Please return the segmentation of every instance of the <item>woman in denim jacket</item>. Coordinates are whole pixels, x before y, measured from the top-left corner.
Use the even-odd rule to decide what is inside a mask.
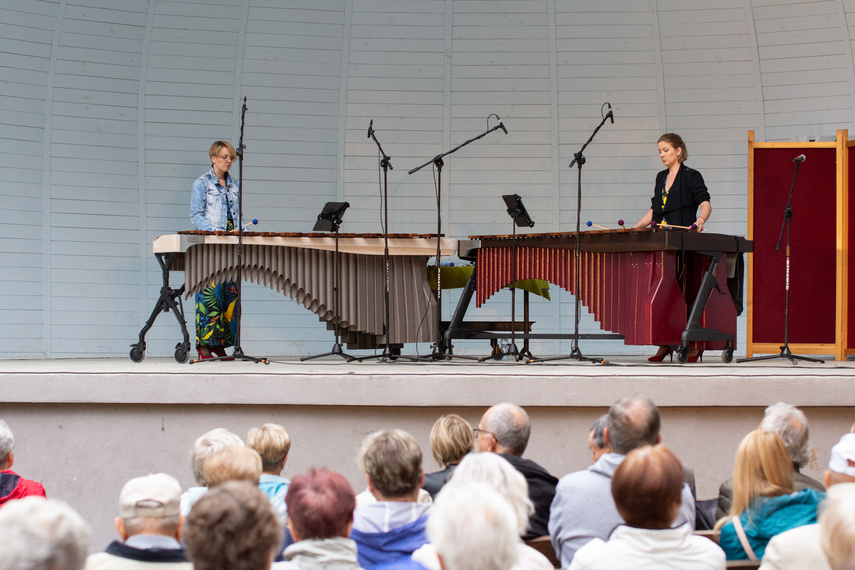
[[[235,148],[226,141],[216,141],[208,151],[213,167],[193,183],[191,197],[191,220],[198,230],[209,231],[237,231],[236,221],[240,220],[238,200],[240,190],[238,183],[228,172],[236,156]],[[235,324],[233,320],[237,289],[235,282],[228,281],[221,283],[212,283],[196,294],[196,344],[200,359],[211,358],[212,353],[222,357],[226,355],[225,349],[234,345]]]

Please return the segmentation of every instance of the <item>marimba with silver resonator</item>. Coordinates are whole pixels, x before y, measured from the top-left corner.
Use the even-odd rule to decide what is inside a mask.
[[[516,250],[516,279],[543,279],[577,295],[603,329],[622,335],[626,345],[671,345],[724,351],[723,360],[730,362],[735,344],[736,310],[727,286],[724,257],[753,251],[752,241],[732,235],[668,230],[622,229],[574,233],[517,234],[515,249],[512,235],[474,236],[459,242],[458,256],[476,261],[474,288],[476,295],[476,306],[480,306],[503,287],[511,283],[512,255]],[[577,237],[580,241],[579,288],[576,292],[575,253]],[[554,336],[540,334],[529,338],[548,338]]]
[[[331,330],[334,326],[333,285],[335,238],[328,233],[291,233],[243,232],[242,280],[263,285],[282,293],[316,314]],[[139,343],[132,346],[131,359],[138,362],[145,356],[144,337],[160,311],[174,310],[184,335],[184,342],[176,346],[175,360],[186,362],[190,346],[179,295],[188,298],[209,284],[237,279],[237,235],[222,232],[187,231],[159,237],[153,242],[153,251],[164,273],[164,285],[152,315],[141,332]],[[376,348],[383,334],[385,277],[384,243],[383,234],[360,234],[340,233],[339,237],[340,285],[339,311],[342,340],[351,348]],[[436,305],[427,277],[427,259],[436,255],[436,237],[432,235],[389,234],[390,271],[390,345],[398,346],[408,342],[429,342],[435,339]],[[168,271],[185,271],[185,284],[179,289],[170,289],[168,283]],[[441,255],[453,255],[456,249],[456,240],[440,239]]]

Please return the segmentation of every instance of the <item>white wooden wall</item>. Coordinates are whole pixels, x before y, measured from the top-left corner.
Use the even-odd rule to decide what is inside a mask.
[[[345,199],[351,203],[343,231],[381,232],[377,148],[366,136],[370,119],[395,169],[389,173],[390,232],[429,232],[436,230],[436,196],[430,167],[409,176],[406,171],[486,130],[491,112],[500,115],[510,134],[498,131],[446,158],[442,176],[442,231],[451,238],[511,231],[500,194],[519,192],[541,231],[575,230],[577,170],[567,166],[599,121],[602,102],[611,101],[616,120],[602,129],[584,154],[582,220],[615,228],[618,218],[633,224],[648,207],[655,172],[661,168],[655,144],[660,132],[675,131],[687,140],[691,165],[703,172],[714,198],[710,230],[746,234],[746,137],[753,128],[759,140],[791,140],[833,135],[836,128],[853,128],[855,85],[852,45],[855,1],[847,0],[301,0],[6,0],[0,6],[0,189],[6,206],[0,214],[1,357],[10,358],[124,356],[136,339],[160,289],[160,274],[149,245],[159,235],[189,229],[189,187],[207,169],[209,144],[220,137],[238,143],[241,99],[248,97],[244,175],[246,216],[259,219],[263,231],[308,231],[325,201]],[[243,346],[249,354],[292,355],[325,351],[333,340],[316,316],[265,288],[246,286]],[[572,330],[573,298],[553,287],[553,301],[533,304],[539,332]],[[164,314],[147,338],[149,356],[170,356],[179,337],[173,315]],[[498,296],[479,311],[485,315],[509,315],[509,296]],[[632,352],[620,343],[590,342],[583,351]],[[540,354],[570,350],[564,342],[539,343]],[[448,316],[458,296],[446,295],[444,311]],[[482,346],[463,342],[458,349],[479,352]],[[583,331],[597,329],[586,314]],[[185,306],[192,331],[192,302]]]

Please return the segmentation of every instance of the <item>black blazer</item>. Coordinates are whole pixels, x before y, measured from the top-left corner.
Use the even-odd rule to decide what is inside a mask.
[[[670,190],[665,208],[662,207],[662,197],[668,172],[667,168],[657,174],[654,195],[651,202],[653,216],[652,221],[657,224],[664,219],[669,225],[690,226],[697,220],[697,210],[700,204],[711,199],[702,176],[698,171],[681,164],[674,182]]]

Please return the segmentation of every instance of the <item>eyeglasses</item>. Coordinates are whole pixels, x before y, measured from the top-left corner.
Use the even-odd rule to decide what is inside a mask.
[[[473,432],[474,432],[477,438],[479,433],[487,435],[491,435],[495,438],[495,433],[479,428],[473,428]]]
[[[225,161],[229,161],[233,162],[235,159],[236,158],[230,155],[226,155],[224,156],[220,156],[216,157],[218,158]]]

